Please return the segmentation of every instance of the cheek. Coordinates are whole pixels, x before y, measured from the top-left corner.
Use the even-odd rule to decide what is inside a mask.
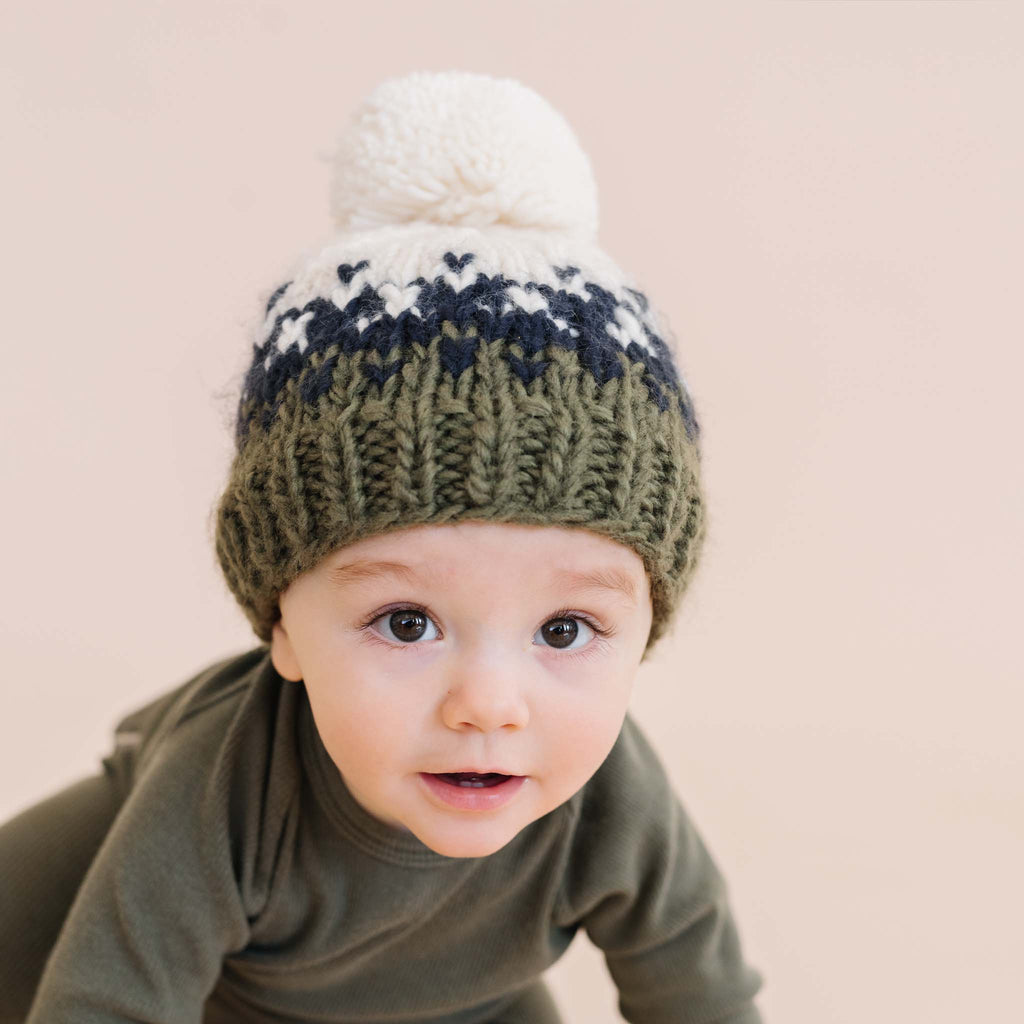
[[[575,693],[542,711],[548,751],[553,766],[581,784],[599,767],[617,738],[628,706],[630,687],[599,688],[599,693],[588,695]]]
[[[403,753],[415,749],[414,740],[424,735],[431,711],[428,687],[408,671],[370,672],[368,668],[350,660],[347,664],[345,673],[307,679],[307,688],[315,720],[325,745],[335,761],[363,767],[392,761]]]

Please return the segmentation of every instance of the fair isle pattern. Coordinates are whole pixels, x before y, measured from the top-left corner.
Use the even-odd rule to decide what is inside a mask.
[[[236,426],[236,444],[241,450],[255,419],[266,432],[279,414],[287,382],[300,382],[302,400],[312,405],[330,389],[338,359],[362,351],[377,351],[381,362],[363,360],[362,371],[378,388],[403,367],[413,342],[425,347],[446,320],[457,327],[456,337],[445,332],[440,347],[441,366],[456,379],[475,361],[481,344],[504,338],[515,342],[523,358],[506,346],[502,356],[525,386],[544,371],[551,361],[540,356],[549,345],[576,352],[581,366],[601,385],[624,372],[619,352],[647,369],[642,378],[652,402],[663,412],[675,402],[691,443],[698,445],[699,429],[690,397],[643,292],[624,285],[608,287],[589,279],[575,263],[530,268],[530,280],[519,280],[496,269],[490,274],[481,269],[474,251],[457,255],[449,249],[428,278],[422,274],[409,281],[395,281],[393,271],[377,270],[371,258],[339,263],[331,287],[292,280],[278,287],[267,303],[262,342],[254,346],[253,361],[243,386]],[[313,372],[303,374],[315,354],[325,356]],[[472,324],[476,332],[463,333]]]

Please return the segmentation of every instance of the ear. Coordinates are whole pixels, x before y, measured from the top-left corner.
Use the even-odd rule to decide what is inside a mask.
[[[280,620],[273,625],[271,644],[271,659],[275,669],[284,679],[295,682],[302,681],[302,676],[292,643]]]

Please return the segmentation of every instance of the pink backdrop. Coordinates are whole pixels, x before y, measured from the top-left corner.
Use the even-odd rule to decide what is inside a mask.
[[[254,639],[218,575],[207,521],[229,464],[235,377],[245,365],[262,295],[293,256],[328,232],[325,155],[353,104],[382,78],[412,70],[473,69],[521,79],[563,111],[592,159],[600,188],[603,248],[637,276],[673,322],[703,429],[711,524],[706,556],[673,635],[641,675],[634,705],[727,878],[748,956],[767,976],[760,1006],[776,1024],[1008,1020],[1019,1012],[1022,825],[1020,586],[1022,565],[1021,352],[1022,6],[1008,3],[372,3],[116,3],[6,3],[0,26],[5,320],[2,459],[6,578],[0,615],[5,660],[0,721],[0,819],[99,765],[115,717]],[[596,952],[581,938],[553,975],[568,1022],[615,1022],[614,993]]]

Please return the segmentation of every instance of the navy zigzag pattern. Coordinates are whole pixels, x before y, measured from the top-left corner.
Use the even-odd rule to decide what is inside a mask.
[[[616,354],[624,350],[631,360],[646,365],[644,380],[652,399],[663,412],[674,398],[692,442],[700,435],[691,399],[679,378],[667,344],[640,320],[650,351],[633,341],[624,347],[605,328],[615,322],[619,303],[614,294],[592,281],[584,284],[589,300],[572,291],[480,273],[474,282],[457,291],[442,277],[412,281],[420,290],[414,306],[392,317],[385,309],[385,301],[369,284],[342,308],[323,296],[313,297],[302,309],[292,306],[277,313],[266,339],[254,348],[253,362],[244,381],[236,426],[236,443],[240,449],[257,414],[264,431],[273,422],[280,405],[280,394],[289,380],[298,379],[313,355],[336,345],[340,350],[303,379],[302,398],[311,404],[329,390],[338,356],[376,349],[384,365],[363,364],[363,372],[380,387],[405,364],[404,352],[413,341],[425,345],[441,331],[441,321],[451,321],[461,333],[469,324],[477,327],[476,337],[441,338],[440,363],[456,379],[473,363],[479,342],[504,337],[519,344],[528,358],[552,344],[576,352],[583,367],[601,384],[623,373]],[[515,287],[542,294],[548,308],[530,312],[514,304],[503,312],[507,289]],[[549,365],[545,360],[526,362],[507,349],[503,357],[526,386]],[[277,345],[284,328],[304,319],[305,347],[292,342],[282,353]],[[354,265],[346,263],[337,267],[338,280],[344,285],[369,264],[365,259]],[[449,251],[443,258],[451,271],[460,272],[475,258],[473,252],[457,257]],[[274,291],[265,307],[268,315],[287,290],[290,280]],[[553,268],[560,280],[568,280],[580,272],[575,266]],[[636,289],[627,289],[641,310],[648,310],[648,299]],[[243,416],[246,405],[253,411]]]

